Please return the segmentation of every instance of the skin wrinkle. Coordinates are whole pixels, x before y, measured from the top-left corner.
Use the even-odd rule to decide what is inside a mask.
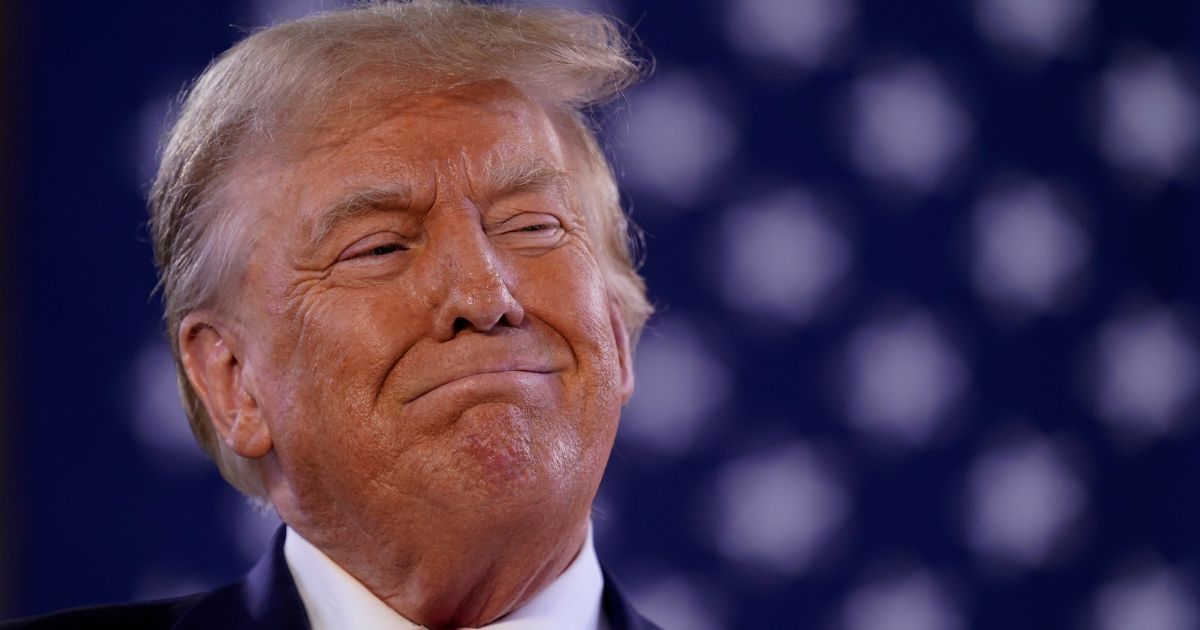
[[[619,409],[631,391],[626,338],[578,204],[558,174],[580,172],[563,151],[557,129],[539,105],[507,84],[479,84],[448,94],[413,97],[401,116],[378,121],[331,152],[278,166],[244,187],[248,199],[262,199],[264,245],[252,254],[240,307],[260,314],[249,318],[246,366],[274,446],[261,465],[268,492],[284,520],[407,618],[433,627],[482,625],[514,609],[563,571],[582,545],[586,522],[614,437]],[[316,212],[349,190],[396,181],[411,184],[414,205],[427,206],[414,247],[313,269],[302,255]],[[466,366],[486,366],[507,356],[544,362],[556,371],[548,376],[499,374],[473,377],[413,396]],[[358,218],[333,231],[316,261],[327,260],[368,234],[389,233],[390,214]],[[550,173],[561,183],[508,194],[484,176],[497,159],[515,164],[506,176]],[[524,211],[535,225],[552,216],[560,227],[524,233],[503,226]]]
[[[411,188],[403,182],[398,182],[383,186],[376,186],[352,191],[328,209],[322,212],[316,223],[309,248],[316,251],[323,242],[341,224],[349,222],[360,216],[371,213],[392,212],[400,214],[413,212],[411,205]]]
[[[345,39],[330,47],[317,47],[314,54],[297,58],[289,54],[294,63],[270,52],[282,42],[290,47],[297,33],[288,27],[252,37],[237,55],[216,64],[198,87],[164,157],[163,172],[178,173],[183,160],[197,159],[188,149],[196,147],[197,124],[209,119],[225,136],[220,163],[253,151],[271,151],[300,161],[302,148],[288,145],[298,138],[313,145],[348,141],[347,119],[356,124],[378,114],[383,103],[398,108],[410,101],[394,101],[394,95],[419,89],[431,94],[449,88],[448,78],[467,72],[456,80],[461,86],[488,76],[487,63],[465,48],[457,52],[483,65],[438,66],[443,52],[433,52],[434,57],[421,62],[434,69],[423,75],[408,65],[404,69],[405,81],[395,81],[396,59],[387,54],[409,37],[425,36],[425,28],[401,37],[387,37],[385,52],[377,39],[365,43],[361,38],[349,36],[349,23],[342,23],[347,30],[339,31]],[[548,18],[531,22],[538,25],[535,36],[566,43],[583,51],[568,68],[561,59],[546,59],[544,51],[528,50],[520,55],[521,63],[510,69],[512,80],[532,95],[552,104],[549,114],[556,125],[564,116],[575,121],[570,134],[581,134],[580,121],[566,111],[602,101],[635,79],[637,61],[630,56],[614,27],[600,20],[567,20],[556,23]],[[206,414],[192,411],[189,415],[206,446],[221,462],[223,472],[242,490],[255,495],[262,493],[258,476],[245,471],[248,462],[223,449],[214,447],[203,434],[212,429]],[[231,97],[221,101],[220,77],[231,76],[249,78],[242,86],[250,85],[262,97],[253,111],[205,109],[204,104],[215,102],[226,108],[233,108]],[[174,185],[161,174],[155,188],[164,194],[155,205],[165,204],[167,226],[175,221],[173,198],[194,182]],[[332,73],[299,73],[296,69],[309,67],[313,60],[324,54],[335,67]],[[272,64],[239,76],[237,64],[259,56],[273,60]],[[614,276],[623,304],[629,302],[628,291],[641,286],[634,275],[633,285],[621,272]],[[199,305],[176,302],[170,305],[170,327],[177,328],[180,318]],[[640,328],[643,315],[640,301],[633,300],[634,309],[626,309],[635,328]],[[182,294],[195,295],[199,281],[184,273]],[[502,26],[500,38],[512,37],[511,25],[501,20],[495,23]],[[590,181],[599,175],[596,163],[587,161]],[[393,62],[364,61],[381,52]],[[220,179],[239,171],[221,164]],[[601,239],[606,251],[613,248],[613,234]],[[588,32],[583,39],[566,33],[582,28]],[[235,231],[214,235],[215,241],[237,235]],[[194,272],[202,277],[215,277],[211,270]],[[445,28],[447,23],[434,21],[430,27]],[[611,181],[600,181],[601,188],[611,188]],[[245,134],[235,133],[238,126],[250,130]],[[606,274],[612,273],[610,260],[605,267]],[[171,278],[180,275],[174,270],[169,271]],[[173,346],[177,346],[179,335],[174,336]],[[245,251],[246,247],[232,247],[236,251]],[[489,27],[486,38],[495,35]],[[587,160],[599,159],[594,152]],[[615,208],[615,197],[607,204]],[[583,142],[591,147],[589,135]],[[239,209],[232,214],[247,215]],[[201,163],[207,171],[213,166]],[[482,66],[484,74],[475,74]]]
[[[334,287],[322,286],[321,282],[328,282],[335,271],[335,266],[331,264],[324,269],[319,275],[305,278],[303,282],[293,285],[293,299],[297,300],[298,305],[295,311],[299,316],[296,320],[297,326],[302,332],[313,328],[312,321],[319,318],[323,313],[314,312],[312,308],[317,292],[324,293]],[[383,386],[392,375],[398,365],[402,363],[409,355],[414,346],[410,345],[391,361],[390,365],[381,375],[371,404],[373,408],[378,408]],[[336,303],[328,300],[324,305],[329,308],[336,308]],[[340,287],[355,286],[355,283],[347,283],[342,281]]]

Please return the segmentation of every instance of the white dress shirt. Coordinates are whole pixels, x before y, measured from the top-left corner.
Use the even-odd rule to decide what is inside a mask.
[[[422,627],[405,618],[373,594],[361,583],[292,529],[288,527],[284,544],[285,558],[295,582],[313,630],[414,630]],[[575,559],[559,577],[519,608],[483,628],[490,630],[608,630],[602,611],[603,578],[593,545],[590,522],[586,539]]]

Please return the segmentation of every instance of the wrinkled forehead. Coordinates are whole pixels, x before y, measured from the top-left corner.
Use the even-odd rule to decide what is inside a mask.
[[[437,133],[445,143],[458,144],[461,151],[479,150],[489,143],[510,145],[555,154],[559,160],[572,160],[576,141],[571,113],[502,79],[462,84],[436,91],[391,93],[375,84],[349,86],[346,92],[321,102],[304,102],[291,107],[277,117],[278,123],[266,133],[249,140],[238,153],[249,158],[268,157],[277,162],[294,166],[306,160],[329,158],[347,150],[395,151],[404,139],[425,141]],[[425,151],[442,147],[423,146]]]
[[[490,189],[518,188],[523,182],[559,175],[565,186],[576,188],[581,158],[567,112],[548,106],[505,80],[467,84],[428,94],[406,94],[386,99],[350,94],[320,111],[312,111],[272,133],[268,141],[249,146],[231,170],[225,206],[253,215],[253,221],[271,221],[270,230],[296,228],[313,232],[320,213],[355,191],[403,191],[406,195],[428,199],[437,194],[437,178],[452,172],[484,194]]]
[[[229,304],[228,297],[240,295],[251,261],[286,255],[278,237],[297,243],[309,241],[321,231],[321,215],[355,188],[390,194],[397,191],[380,184],[401,179],[395,157],[406,153],[389,131],[400,129],[419,137],[433,126],[456,131],[445,136],[458,143],[454,155],[486,150],[465,161],[497,173],[492,182],[517,182],[527,175],[555,171],[561,174],[568,205],[584,223],[591,247],[600,243],[599,216],[592,196],[595,176],[589,157],[586,128],[570,109],[549,104],[505,81],[467,84],[427,94],[406,94],[385,99],[376,94],[347,94],[338,103],[309,108],[305,116],[291,115],[292,122],[246,142],[244,149],[234,153],[212,193],[210,209],[218,213],[211,236],[229,254],[225,261],[234,274],[221,292],[220,301]],[[482,116],[497,123],[485,134],[477,123]],[[429,156],[418,150],[412,158],[425,161],[427,171]],[[419,183],[423,175],[410,172],[408,179]],[[509,151],[516,146],[524,147],[521,157]],[[330,178],[334,165],[339,173]]]
[[[401,183],[431,187],[435,173],[456,170],[472,182],[506,181],[537,168],[562,172],[573,187],[578,186],[583,156],[571,113],[544,103],[505,80],[469,83],[432,93],[409,93],[383,98],[378,93],[346,94],[336,102],[292,116],[292,121],[246,147],[229,173],[231,198],[226,201],[246,209],[275,197],[290,208],[322,203],[320,197],[338,194],[338,188],[361,188]]]

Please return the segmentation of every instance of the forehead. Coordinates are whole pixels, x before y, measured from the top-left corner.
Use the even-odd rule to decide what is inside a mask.
[[[324,176],[340,171],[347,178],[404,176],[406,171],[465,169],[464,175],[481,175],[474,171],[512,159],[533,159],[561,166],[565,156],[560,137],[545,108],[510,83],[496,81],[466,85],[443,92],[399,97],[362,112],[340,109],[301,142],[300,161],[295,170],[299,172],[316,170]]]
[[[264,235],[293,235],[300,243],[319,230],[322,214],[353,191],[365,189],[403,190],[413,204],[424,206],[453,187],[471,193],[487,193],[472,187],[495,179],[487,176],[508,166],[533,164],[568,173],[577,172],[577,152],[558,132],[566,115],[543,106],[510,83],[497,81],[467,85],[438,93],[404,96],[356,109],[348,106],[332,108],[324,120],[316,120],[277,136],[274,142],[247,151],[233,168],[224,193],[227,208],[249,220],[242,234],[251,238],[240,250],[251,259],[262,253],[252,244]]]

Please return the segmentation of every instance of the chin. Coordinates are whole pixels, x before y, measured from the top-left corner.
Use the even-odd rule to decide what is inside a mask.
[[[486,485],[511,484],[523,484],[535,481],[541,467],[533,442],[533,430],[525,413],[514,405],[499,403],[472,406],[460,418],[459,446],[456,450],[456,461],[471,469],[477,470],[480,482]]]
[[[578,438],[571,435],[562,424],[562,418],[548,418],[510,402],[489,402],[472,405],[460,414],[446,436],[450,443],[444,445],[451,453],[448,464],[460,491],[473,495],[482,503],[518,503],[557,500],[556,494],[564,487],[564,475],[577,476],[579,471],[571,469],[571,462],[578,464]]]

